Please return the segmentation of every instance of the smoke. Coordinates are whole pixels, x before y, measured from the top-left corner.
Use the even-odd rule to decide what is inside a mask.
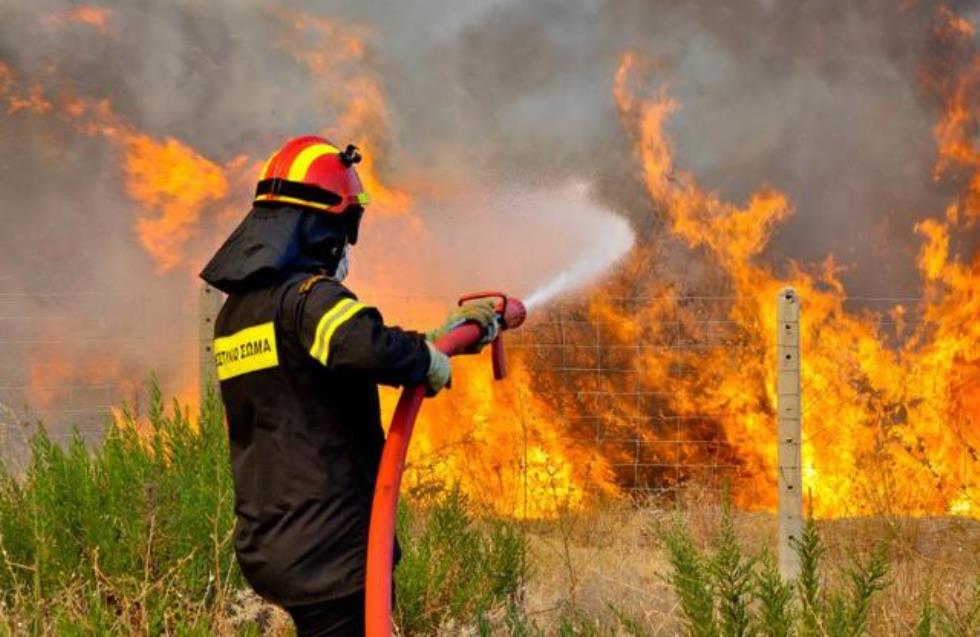
[[[385,183],[409,184],[421,222],[372,210],[353,262],[354,282],[377,294],[450,296],[462,286],[513,285],[524,292],[570,266],[594,234],[618,233],[619,224],[606,225],[595,207],[612,210],[629,221],[641,243],[661,232],[660,218],[637,180],[637,169],[609,92],[621,53],[631,49],[651,61],[650,85],[665,85],[681,106],[669,125],[680,163],[727,199],[740,200],[765,183],[786,193],[797,210],[762,255],[778,269],[833,256],[848,269],[843,278],[857,295],[917,295],[915,219],[941,209],[951,192],[932,181],[934,103],[920,88],[919,71],[930,58],[930,23],[937,4],[889,0],[782,3],[769,0],[658,2],[639,0],[487,0],[451,5],[433,0],[412,3],[182,0],[167,3],[97,2],[104,19],[79,17],[79,4],[65,0],[7,1],[0,30],[0,61],[14,72],[22,89],[36,86],[52,99],[65,95],[110,102],[119,119],[155,139],[177,138],[219,166],[261,160],[288,136],[343,125],[363,88],[380,86],[385,103],[349,135],[371,134]],[[0,243],[0,292],[86,292],[66,307],[71,314],[111,317],[92,327],[110,338],[131,340],[140,358],[126,369],[134,375],[147,360],[170,360],[175,296],[190,308],[193,275],[249,204],[248,180],[229,184],[228,196],[204,209],[189,233],[180,267],[162,273],[139,243],[119,147],[55,114],[12,109],[0,119],[0,185],[6,194]],[[48,307],[10,298],[10,315],[47,319],[67,311],[63,301]],[[43,329],[63,334],[64,325],[31,320],[19,333],[29,342]],[[568,183],[587,183],[592,207],[578,205],[565,194]],[[303,14],[328,18],[331,30],[295,28]],[[661,268],[674,268],[699,258],[686,252],[666,256]],[[349,36],[364,44],[365,52],[338,56]],[[127,300],[106,307],[99,294]],[[321,56],[303,59],[297,49]]]
[[[934,98],[923,89],[920,76],[934,54],[933,27],[937,2],[785,3],[751,0],[730,3],[555,0],[531,3],[479,2],[452,20],[437,2],[413,6],[410,14],[372,10],[372,3],[360,3],[351,17],[376,26],[398,149],[396,165],[434,167],[450,177],[477,171],[495,184],[591,180],[600,200],[631,220],[637,230],[648,237],[660,232],[657,213],[635,180],[636,166],[608,93],[621,53],[630,49],[655,62],[649,83],[666,86],[681,106],[668,125],[682,165],[725,199],[740,201],[764,184],[784,191],[795,206],[795,215],[781,226],[763,257],[781,271],[792,261],[815,262],[833,255],[852,295],[914,297],[920,293],[914,255],[921,244],[912,227],[924,215],[939,214],[957,186],[930,179],[936,150],[932,132],[937,113]]]
[[[795,203],[796,215],[780,229],[765,257],[779,268],[792,260],[811,262],[833,255],[847,270],[843,278],[854,295],[913,296],[920,291],[914,256],[920,242],[911,229],[919,217],[941,210],[955,186],[936,184],[929,178],[936,151],[931,132],[937,109],[921,86],[921,70],[931,57],[931,26],[938,3],[883,0],[861,3],[710,2],[574,1],[494,2],[471,9],[453,25],[444,23],[436,3],[411,15],[385,14],[362,4],[355,18],[378,26],[379,45],[390,87],[393,120],[410,157],[400,157],[398,164],[437,166],[449,175],[477,170],[496,181],[590,179],[603,201],[630,219],[639,230],[652,234],[660,230],[648,198],[633,178],[636,168],[608,93],[622,51],[634,50],[657,63],[650,84],[664,84],[681,105],[669,126],[683,165],[724,198],[739,201],[764,184],[780,189]]]

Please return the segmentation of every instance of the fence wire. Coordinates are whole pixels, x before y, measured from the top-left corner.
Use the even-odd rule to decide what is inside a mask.
[[[175,301],[168,306],[166,318],[159,315],[160,298],[134,293],[104,294],[65,291],[38,293],[0,293],[0,456],[9,461],[22,461],[30,435],[42,424],[51,439],[61,442],[77,434],[94,443],[100,439],[112,407],[137,404],[145,398],[147,384],[153,373],[169,379],[165,389],[174,391],[195,384],[197,369],[192,360],[196,349],[196,307]]]
[[[562,429],[606,461],[621,488],[640,494],[669,495],[686,483],[714,487],[739,477],[744,465],[718,427],[719,416],[708,409],[680,414],[670,409],[672,391],[689,390],[695,371],[680,365],[670,371],[671,385],[652,388],[644,379],[642,366],[659,359],[677,360],[677,353],[715,352],[712,361],[732,374],[749,373],[743,367],[746,359],[772,365],[774,343],[745,339],[740,326],[729,317],[733,298],[708,296],[663,300],[664,308],[656,312],[658,325],[647,325],[630,340],[612,332],[609,324],[592,318],[587,308],[577,303],[559,303],[537,313],[525,327],[508,335],[508,346],[531,373],[531,390],[550,405]],[[171,384],[164,391],[197,387],[198,308],[192,304],[174,304],[165,320],[156,315],[160,303],[148,304],[138,294],[126,295],[0,293],[0,455],[8,459],[23,457],[26,439],[40,421],[54,440],[64,440],[76,431],[96,443],[113,406],[141,401],[147,380],[154,371]],[[882,333],[899,342],[903,326],[891,320],[888,310],[899,303],[908,308],[901,320],[905,325],[916,322],[915,299],[873,298],[861,297],[845,301],[850,313],[872,312],[879,316]],[[606,300],[624,315],[662,302],[648,297]],[[803,387],[807,405],[820,404],[820,387]],[[131,308],[123,320],[112,312],[119,307]]]
[[[643,378],[643,366],[653,360],[675,358],[676,353],[718,348],[732,353],[729,364],[744,356],[746,347],[754,348],[753,355],[764,359],[773,349],[739,341],[737,323],[727,318],[732,299],[725,297],[688,297],[663,301],[670,311],[657,310],[658,325],[648,325],[629,342],[611,332],[611,326],[590,316],[587,308],[573,303],[555,305],[510,337],[509,348],[519,353],[567,431],[586,444],[593,444],[597,454],[612,468],[619,487],[638,496],[674,496],[679,486],[690,484],[713,489],[738,478],[742,468],[713,425],[718,419],[708,410],[680,415],[669,410],[671,387],[651,387]],[[648,307],[662,300],[645,298],[605,299],[627,317],[633,308]],[[686,383],[689,371],[679,366],[669,374],[678,388]]]

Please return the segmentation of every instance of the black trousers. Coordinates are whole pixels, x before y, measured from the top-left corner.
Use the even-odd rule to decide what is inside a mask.
[[[297,637],[363,637],[365,633],[364,614],[364,591],[341,598],[305,606],[285,608],[295,624]]]

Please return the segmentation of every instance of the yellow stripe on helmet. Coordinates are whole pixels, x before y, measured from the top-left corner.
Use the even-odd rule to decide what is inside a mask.
[[[289,169],[286,179],[290,181],[303,182],[311,164],[322,156],[329,154],[339,154],[340,150],[332,145],[324,144],[314,144],[302,150],[293,161]]]

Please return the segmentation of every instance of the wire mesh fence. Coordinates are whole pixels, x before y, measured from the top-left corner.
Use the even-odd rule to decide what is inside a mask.
[[[620,488],[636,495],[661,497],[674,496],[681,485],[697,484],[699,488],[716,489],[739,476],[742,467],[715,427],[717,416],[708,409],[680,414],[669,409],[669,393],[688,382],[690,370],[678,365],[669,372],[674,387],[659,387],[645,379],[643,366],[657,360],[676,359],[676,353],[712,348],[733,353],[729,364],[734,364],[750,347],[752,355],[762,359],[771,353],[771,347],[740,340],[738,325],[726,315],[732,299],[725,297],[690,297],[663,301],[670,309],[657,311],[658,325],[648,325],[629,339],[613,332],[615,327],[590,315],[587,307],[576,303],[556,304],[511,337],[510,348],[520,353],[548,402],[554,405],[564,431],[593,446],[597,455],[609,464]],[[645,298],[605,299],[624,316],[641,307],[648,309],[662,300]]]
[[[536,313],[523,328],[508,335],[508,347],[529,373],[529,391],[548,404],[562,435],[570,436],[609,466],[619,487],[636,494],[670,497],[683,485],[716,488],[743,475],[747,466],[719,423],[725,419],[710,403],[697,404],[699,384],[706,382],[703,373],[684,360],[703,361],[708,353],[717,375],[755,375],[774,360],[775,339],[748,338],[742,325],[730,316],[734,298],[701,296],[665,299],[636,298],[606,299],[619,316],[656,316],[655,322],[625,335],[609,320],[596,317],[584,303],[560,302]],[[53,438],[62,441],[76,429],[87,438],[97,442],[111,407],[140,401],[151,372],[159,373],[171,389],[197,388],[202,337],[199,308],[195,302],[174,303],[161,321],[158,302],[149,303],[137,293],[120,295],[0,293],[0,452],[6,459],[23,455],[25,440],[38,422],[43,422]],[[876,314],[881,332],[898,343],[917,318],[915,299],[852,298],[845,301],[848,312]],[[687,393],[695,405],[679,412],[673,407],[678,392]],[[819,388],[804,387],[808,408],[822,403]],[[662,363],[670,367],[652,383],[648,368]],[[809,435],[816,441],[827,435],[816,422]],[[890,311],[899,303],[907,308],[900,316]],[[125,317],[115,316],[118,307],[128,307]],[[775,417],[770,424],[775,448]]]
[[[51,438],[60,441],[77,433],[91,441],[99,440],[112,407],[140,402],[152,373],[169,375],[175,388],[197,379],[179,377],[196,373],[196,368],[188,366],[188,357],[194,354],[196,334],[195,307],[173,301],[167,317],[161,321],[154,303],[148,302],[149,297],[136,293],[103,294],[64,291],[37,293],[0,293],[0,453],[8,460],[22,458],[28,437],[42,423]]]

